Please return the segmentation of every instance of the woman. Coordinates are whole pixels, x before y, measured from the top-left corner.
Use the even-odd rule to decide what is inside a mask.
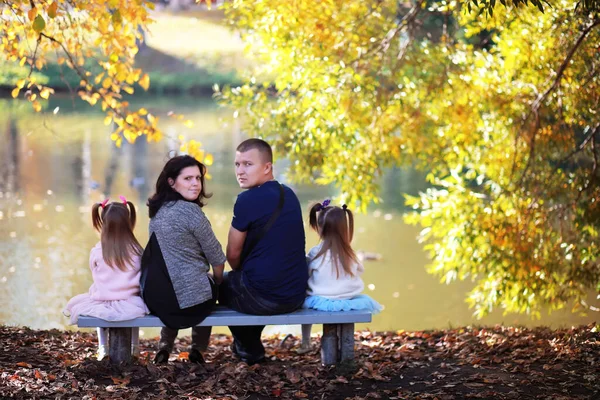
[[[156,192],[148,201],[150,221],[149,231],[150,239],[142,257],[142,273],[141,284],[143,297],[151,313],[159,317],[165,326],[161,331],[159,348],[154,360],[157,364],[167,362],[179,329],[192,327],[192,347],[189,353],[189,362],[204,363],[201,352],[206,351],[212,327],[194,327],[206,318],[213,308],[217,297],[217,285],[221,283],[226,259],[221,246],[217,240],[209,222],[202,209],[204,199],[210,197],[205,191],[204,178],[206,167],[191,156],[178,156],[168,160],[156,182]],[[209,274],[211,265],[213,269],[214,277]]]

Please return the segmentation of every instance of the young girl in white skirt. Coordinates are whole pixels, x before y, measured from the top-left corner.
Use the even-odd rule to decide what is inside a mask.
[[[364,269],[351,246],[354,228],[353,214],[344,203],[343,207],[331,206],[329,200],[311,206],[309,224],[320,236],[321,242],[310,250],[307,256],[309,275],[307,297],[303,307],[325,311],[367,310],[376,313],[382,310],[382,306],[367,295],[361,293],[365,287],[361,277]],[[310,337],[311,325],[302,325],[302,345],[300,350],[301,354],[310,350]]]
[[[136,220],[136,212],[133,204],[120,195],[120,202],[108,203],[108,199],[100,203],[95,204],[92,209],[92,219],[94,228],[101,233],[101,240],[91,249],[89,262],[93,281],[88,293],[77,295],[69,301],[65,308],[64,314],[70,317],[70,322],[76,325],[79,315],[85,315],[103,319],[107,321],[124,321],[147,315],[149,311],[140,295],[140,259],[143,249],[135,237],[133,231]],[[99,341],[98,354],[99,361],[104,358],[107,350],[108,328],[97,328]],[[139,329],[133,328],[132,333],[132,349],[135,356],[139,356]]]

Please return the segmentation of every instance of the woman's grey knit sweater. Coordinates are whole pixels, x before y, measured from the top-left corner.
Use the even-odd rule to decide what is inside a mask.
[[[221,246],[216,238],[209,221],[203,211],[197,204],[182,200],[164,204],[150,221],[149,227],[150,235],[155,234],[172,282],[173,286],[180,308],[187,308],[212,299],[212,292],[207,273],[210,269],[210,265],[215,266],[224,264],[226,259]]]

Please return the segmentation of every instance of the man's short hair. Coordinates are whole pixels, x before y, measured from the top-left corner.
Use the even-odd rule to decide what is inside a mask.
[[[251,138],[246,140],[239,144],[236,150],[237,151],[242,153],[254,149],[258,150],[264,162],[273,162],[273,155],[271,146],[265,141],[261,139]]]

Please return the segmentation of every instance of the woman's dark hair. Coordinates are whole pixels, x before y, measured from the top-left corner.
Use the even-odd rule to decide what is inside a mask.
[[[172,189],[168,181],[170,179],[176,180],[179,175],[184,168],[196,166],[200,169],[201,190],[197,199],[192,202],[202,207],[204,206],[203,200],[213,195],[205,192],[205,182],[206,166],[194,158],[188,155],[172,157],[165,165],[156,182],[156,192],[148,200],[147,205],[149,208],[149,217],[153,218],[162,206],[167,202],[181,200],[186,200],[179,193]]]

